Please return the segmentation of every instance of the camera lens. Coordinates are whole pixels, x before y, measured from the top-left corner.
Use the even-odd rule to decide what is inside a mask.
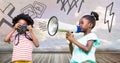
[[[17,32],[21,34],[26,32],[27,30],[27,25],[21,25],[17,30]]]

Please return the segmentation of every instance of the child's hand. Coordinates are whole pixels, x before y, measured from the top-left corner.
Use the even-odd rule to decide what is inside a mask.
[[[19,28],[20,24],[18,23],[17,22],[13,28],[15,29],[15,30]]]
[[[31,33],[32,30],[32,26],[30,25],[28,25],[27,28]]]
[[[73,37],[71,33],[67,32],[66,35],[66,39],[70,41],[70,42],[74,42],[75,40],[75,38]]]

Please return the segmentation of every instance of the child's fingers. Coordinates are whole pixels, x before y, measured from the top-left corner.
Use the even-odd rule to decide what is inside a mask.
[[[19,23],[15,26],[18,28],[21,26]]]
[[[70,36],[72,34],[69,32],[67,32],[66,35]]]
[[[28,25],[27,28],[29,31],[32,31],[32,26],[30,25]]]
[[[66,36],[69,36],[68,32],[67,34],[66,32]]]
[[[18,27],[21,25],[18,23],[15,25]]]
[[[67,32],[66,34],[66,38],[68,38],[69,34]]]
[[[68,39],[71,35],[71,33],[69,32],[66,33],[66,38]]]
[[[18,28],[20,24],[18,23],[16,23],[14,27],[16,30]]]

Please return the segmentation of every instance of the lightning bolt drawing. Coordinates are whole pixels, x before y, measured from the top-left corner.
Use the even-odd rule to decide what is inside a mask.
[[[112,26],[113,21],[115,13],[113,12],[112,11],[114,3],[113,1],[112,3],[111,3],[107,6],[106,7],[105,16],[104,20],[104,24],[108,24],[108,31],[111,32]]]

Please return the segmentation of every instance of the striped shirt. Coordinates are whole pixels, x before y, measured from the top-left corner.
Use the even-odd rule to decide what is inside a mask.
[[[28,40],[25,36],[24,34],[21,34],[19,38],[19,42],[18,45],[16,45],[14,44],[18,42],[18,35],[15,40],[15,35],[12,36],[10,40],[11,40],[12,43],[13,41],[13,48],[12,61],[23,60],[32,61],[32,41]],[[29,36],[30,36],[30,35],[29,34]]]

